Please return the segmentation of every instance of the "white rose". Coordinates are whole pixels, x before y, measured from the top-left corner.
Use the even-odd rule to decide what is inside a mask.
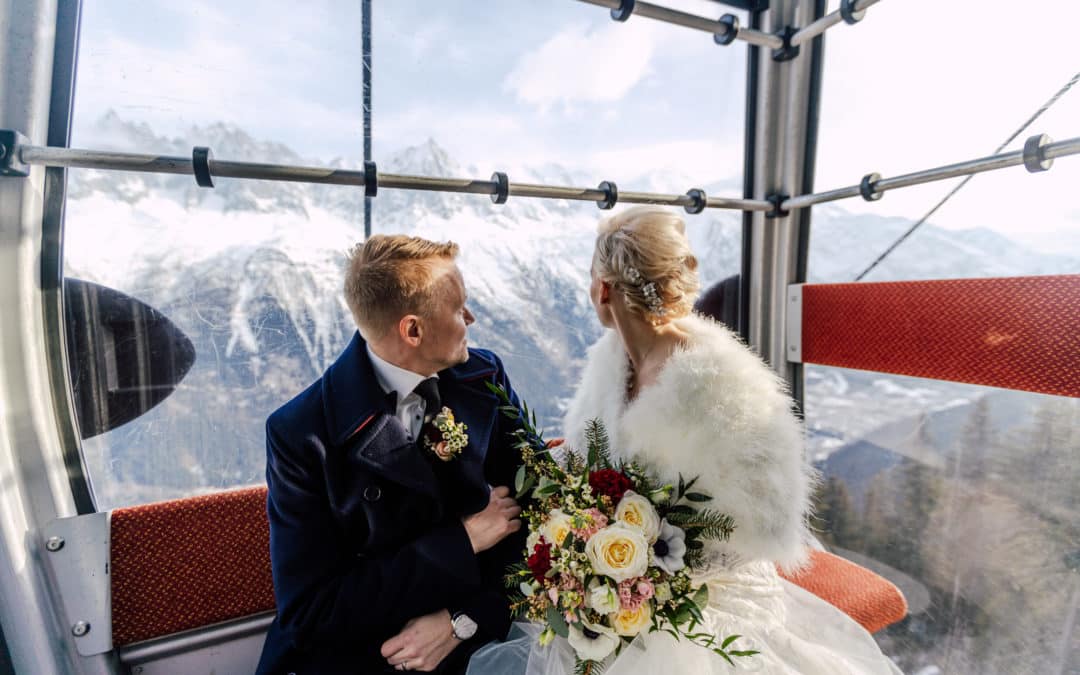
[[[649,543],[655,542],[660,530],[660,518],[649,499],[632,491],[627,491],[616,507],[615,516],[616,520],[640,529]]]
[[[581,625],[573,624],[569,626],[568,642],[575,651],[580,659],[584,660],[601,661],[611,654],[618,645],[619,640],[610,628],[585,622]]]
[[[648,567],[650,547],[640,530],[621,523],[617,523],[599,531],[590,538],[586,544],[586,554],[596,574],[607,576],[618,582],[644,575]]]
[[[600,614],[604,615],[613,613],[619,609],[619,596],[615,589],[609,585],[600,581],[594,580],[590,585],[590,590],[586,600],[586,605]]]
[[[609,616],[614,629],[619,635],[630,637],[636,636],[651,625],[652,613],[650,602],[644,602],[636,609],[623,609]]]
[[[554,546],[561,546],[566,536],[571,532],[572,526],[572,518],[560,509],[555,509],[550,512],[547,520],[541,527],[540,531],[546,541]]]

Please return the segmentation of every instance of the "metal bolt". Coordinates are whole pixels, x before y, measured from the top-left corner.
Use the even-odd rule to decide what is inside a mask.
[[[86,635],[90,630],[90,623],[83,621],[79,621],[73,625],[72,630],[72,634],[77,637],[81,637]]]
[[[48,551],[52,552],[56,552],[62,549],[64,545],[64,539],[54,536],[48,539],[46,543],[46,547]]]

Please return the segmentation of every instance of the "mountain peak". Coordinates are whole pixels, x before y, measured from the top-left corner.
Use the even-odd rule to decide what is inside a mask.
[[[431,137],[421,144],[407,147],[390,156],[385,165],[388,172],[415,175],[442,177],[458,177],[461,173],[461,167],[449,156],[448,152]]]

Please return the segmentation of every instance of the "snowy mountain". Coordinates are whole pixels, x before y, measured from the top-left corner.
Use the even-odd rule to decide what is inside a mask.
[[[69,175],[65,257],[68,274],[118,288],[163,311],[192,338],[198,354],[195,366],[175,394],[155,410],[107,437],[88,442],[88,455],[110,467],[118,484],[160,485],[163,491],[261,481],[264,416],[317,378],[347,342],[353,328],[339,289],[346,253],[362,236],[362,191],[346,187],[220,179],[213,190],[198,188],[190,177],[74,170]],[[553,432],[574,383],[585,349],[600,333],[587,298],[588,270],[596,223],[603,214],[591,203],[518,198],[498,206],[485,196],[384,189],[373,203],[374,230],[457,240],[476,323],[470,341],[501,353],[517,388]],[[855,438],[895,421],[969,402],[978,388],[839,370],[810,368],[807,379],[811,453],[820,458]],[[1057,273],[1080,269],[1080,261],[1031,252],[988,230],[950,231],[927,225],[871,277],[897,279]],[[282,144],[254,139],[242,130],[219,124],[190,130],[183,138],[157,137],[149,127],[108,114],[93,129],[94,147],[187,156],[193,145],[209,145],[220,158],[316,165]],[[851,214],[832,204],[814,211],[811,281],[848,281],[910,223],[905,219]],[[686,218],[705,286],[737,272],[740,260],[741,215],[712,211]],[[461,166],[431,139],[379,160],[379,172],[449,177],[488,176],[489,170]],[[592,185],[600,181],[557,165],[509,170],[514,181],[563,185]],[[681,192],[690,178],[658,174],[643,177],[634,189]],[[738,185],[718,180],[704,185],[719,194],[738,194]],[[141,452],[150,445],[168,467],[152,470]],[[335,166],[359,169],[358,162],[337,160]]]

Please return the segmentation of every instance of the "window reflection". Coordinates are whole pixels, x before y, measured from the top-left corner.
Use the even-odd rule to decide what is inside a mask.
[[[810,442],[825,478],[817,497],[820,537],[827,546],[893,580],[904,592],[912,609],[908,618],[876,636],[906,672],[996,673],[1071,672],[1079,657],[1071,631],[1080,598],[1076,523],[1080,521],[1075,487],[1080,479],[1080,400],[831,368],[808,366],[806,410]]]

